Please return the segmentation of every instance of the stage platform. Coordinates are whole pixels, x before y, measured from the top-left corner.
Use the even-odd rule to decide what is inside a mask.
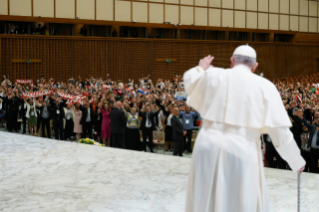
[[[190,165],[190,158],[138,152],[105,147],[94,146],[21,135],[12,133],[0,132],[0,211],[43,212],[150,212],[185,212],[185,204],[187,177]],[[265,169],[271,212],[292,212],[297,211],[297,173],[273,169]],[[319,175],[302,173],[301,211],[308,212],[314,212],[319,211]]]

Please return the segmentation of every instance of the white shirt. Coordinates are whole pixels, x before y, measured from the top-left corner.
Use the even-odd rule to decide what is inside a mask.
[[[86,122],[91,122],[90,115],[90,108],[87,108],[88,113],[87,114]]]
[[[171,119],[173,115],[171,113],[167,118],[167,123],[166,124],[167,126],[171,126]]]
[[[3,100],[0,98],[0,111],[2,108],[2,104]],[[0,97],[4,97],[3,96],[3,91],[0,95]]]
[[[148,128],[152,127],[152,124],[150,119],[148,119],[152,116],[151,115],[150,113],[146,113],[146,119],[145,126]]]

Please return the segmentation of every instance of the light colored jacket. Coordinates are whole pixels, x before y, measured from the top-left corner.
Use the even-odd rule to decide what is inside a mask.
[[[26,114],[26,118],[30,118],[30,111],[31,107],[29,103],[24,103],[24,108],[28,109],[27,110]],[[35,115],[36,118],[37,116],[37,112],[34,99],[33,100],[33,107]]]

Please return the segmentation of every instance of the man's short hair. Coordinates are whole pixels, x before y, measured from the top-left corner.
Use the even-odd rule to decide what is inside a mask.
[[[234,55],[233,57],[234,61],[234,65],[242,64],[247,66],[252,69],[253,68],[254,68],[256,61],[256,59],[249,57],[238,55]]]

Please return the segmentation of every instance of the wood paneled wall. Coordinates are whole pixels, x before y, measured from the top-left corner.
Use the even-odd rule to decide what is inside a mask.
[[[112,78],[126,80],[133,77],[136,81],[140,77],[150,74],[154,80],[158,78],[171,79],[175,72],[181,74],[188,69],[197,65],[199,59],[209,54],[216,56],[213,65],[226,68],[230,65],[229,59],[235,48],[244,43],[236,42],[175,40],[141,39],[97,38],[67,37],[54,37],[16,36],[2,35],[0,38],[1,51],[0,62],[0,74],[9,74],[11,80],[20,79],[31,79],[36,80],[43,74],[47,80],[50,76],[59,81],[62,80],[66,81],[70,77],[76,77],[80,75],[83,79],[91,76],[105,78],[108,72]],[[259,64],[258,73],[262,70],[267,78],[274,78],[314,73],[318,71],[317,57],[319,58],[319,46],[309,46],[288,44],[266,43],[250,43],[257,51]],[[12,63],[12,59],[42,59],[42,63]],[[160,58],[177,59],[177,62],[168,63],[155,61]]]

